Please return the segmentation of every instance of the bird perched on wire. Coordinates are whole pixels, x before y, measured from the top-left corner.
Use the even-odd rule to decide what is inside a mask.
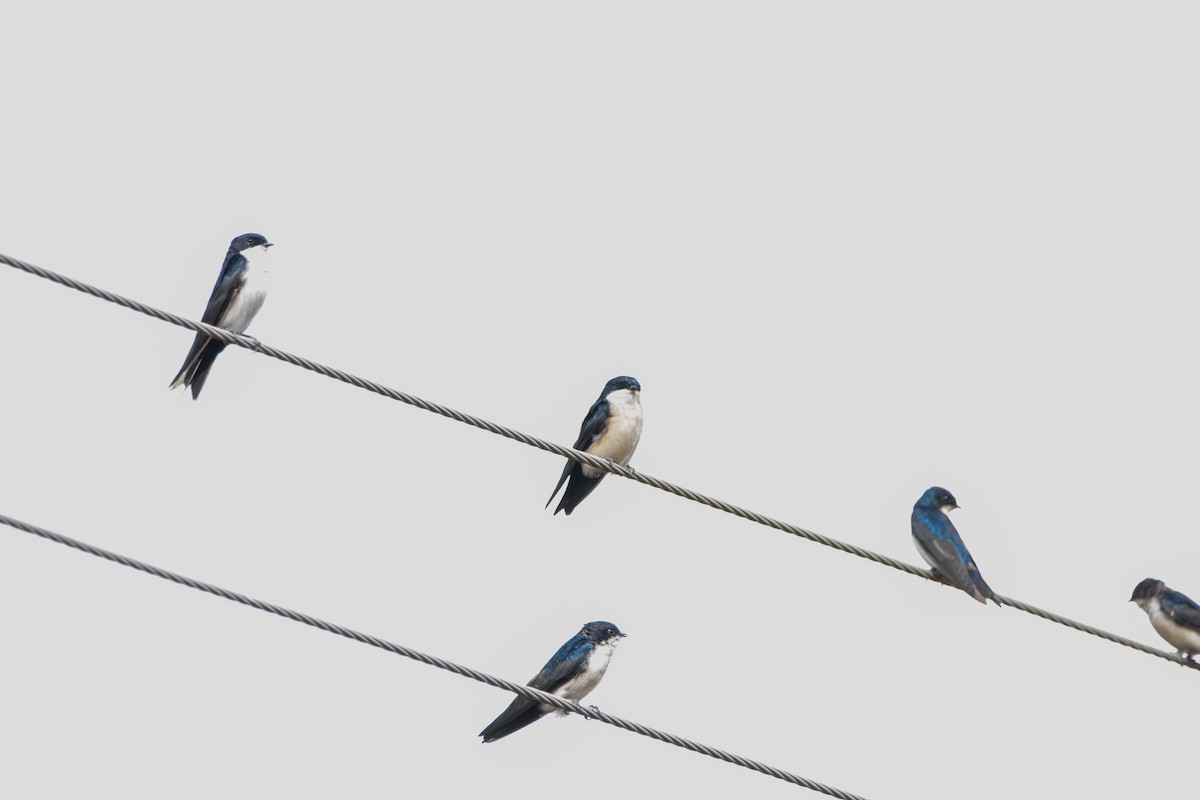
[[[574,449],[583,451],[602,459],[607,459],[622,466],[627,466],[639,442],[643,423],[639,381],[631,377],[619,375],[608,382],[583,421]],[[603,470],[568,459],[559,481],[546,505],[547,508],[566,482],[567,486],[554,513],[563,511],[568,515],[595,489],[607,473]]]
[[[202,318],[202,322],[239,334],[243,333],[260,309],[265,299],[267,271],[262,264],[263,258],[272,244],[259,233],[246,233],[232,240]],[[193,399],[197,399],[215,359],[227,345],[198,331],[181,368],[168,388],[173,389],[181,385],[191,389]]]
[[[1179,655],[1189,659],[1200,652],[1200,605],[1181,593],[1168,588],[1161,580],[1146,578],[1135,587],[1130,600],[1146,612],[1153,627],[1160,636],[1176,649]]]
[[[596,687],[605,673],[617,644],[626,635],[611,623],[603,621],[585,623],[581,631],[563,645],[527,685],[533,688],[578,702]],[[519,696],[510,703],[509,707],[480,733],[484,743],[493,742],[517,731],[559,709]]]
[[[989,598],[1000,605],[994,593],[985,581],[955,527],[945,512],[959,508],[956,499],[948,490],[936,486],[928,489],[914,505],[911,520],[913,541],[922,558],[931,566],[935,577],[963,590],[984,605]]]

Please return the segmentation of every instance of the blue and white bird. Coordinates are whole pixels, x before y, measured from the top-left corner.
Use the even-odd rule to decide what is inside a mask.
[[[959,508],[956,499],[949,491],[935,486],[927,490],[914,506],[911,519],[913,541],[922,558],[931,566],[935,577],[964,591],[983,604],[989,599],[1000,605],[994,593],[985,581],[955,527],[948,517],[946,512]]]
[[[221,271],[202,317],[203,322],[239,334],[243,333],[260,309],[266,297],[267,270],[262,263],[271,243],[259,233],[246,233],[233,239],[226,254]],[[181,368],[168,388],[173,389],[179,386],[190,387],[193,399],[197,399],[215,359],[227,345],[198,332]]]
[[[1179,655],[1189,659],[1200,652],[1200,605],[1181,593],[1167,588],[1161,580],[1146,578],[1135,587],[1131,600],[1146,612],[1153,627],[1160,636],[1176,649]]]
[[[627,466],[639,442],[643,423],[639,381],[631,377],[619,376],[609,381],[583,421],[574,449],[583,451],[598,458],[607,459],[622,466]],[[566,482],[567,486],[554,513],[563,511],[568,515],[593,491],[608,473],[600,469],[568,459],[559,481],[546,505],[547,508]]]
[[[563,645],[527,685],[533,688],[578,702],[595,688],[605,673],[619,640],[626,636],[614,624],[604,621],[593,621],[585,624],[580,632]],[[512,702],[507,709],[480,733],[484,743],[492,742],[509,735],[556,711],[561,715],[566,714],[551,706],[518,696]]]

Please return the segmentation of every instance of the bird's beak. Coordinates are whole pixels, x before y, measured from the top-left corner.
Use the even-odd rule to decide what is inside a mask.
[[[275,245],[272,243],[268,242],[262,245],[266,250]]]
[[[629,635],[625,633],[622,633],[620,634],[621,638],[625,638]]]

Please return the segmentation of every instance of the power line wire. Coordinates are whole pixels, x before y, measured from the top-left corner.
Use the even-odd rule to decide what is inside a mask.
[[[98,288],[37,266],[0,254],[0,263],[152,317],[271,357],[325,376],[522,443],[638,482],[729,514],[928,580],[939,582],[928,571],[899,560],[826,536],[690,490],[583,452],[540,439],[524,433],[411,395],[263,344],[257,340],[185,318]],[[1198,670],[1200,663],[1141,643],[1012,598],[997,595],[1000,603],[1041,618],[1107,641]]]
[[[297,622],[433,666],[568,712],[604,722],[610,725],[745,768],[843,800],[865,800],[865,798],[750,759],[605,713],[594,707],[585,707],[578,703],[520,684],[513,683],[461,665],[283,607],[175,573],[86,543],[16,519],[0,514],[0,523],[16,529],[83,552],[172,582]]]

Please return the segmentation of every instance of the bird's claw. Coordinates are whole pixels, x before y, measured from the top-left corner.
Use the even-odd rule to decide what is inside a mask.
[[[238,334],[242,339],[249,340],[253,344],[252,351],[258,353],[262,345],[261,341],[255,337],[244,333]]]
[[[625,465],[617,465],[612,458],[605,458],[606,461],[610,469],[619,474],[619,469],[627,470],[631,474],[637,474],[633,467],[627,464]]]
[[[929,574],[934,581],[947,585],[953,586],[949,579],[938,570],[931,567],[929,570]]]
[[[585,707],[585,711],[600,712],[599,706],[594,705],[590,705]],[[586,713],[584,715],[585,720],[593,717]]]

